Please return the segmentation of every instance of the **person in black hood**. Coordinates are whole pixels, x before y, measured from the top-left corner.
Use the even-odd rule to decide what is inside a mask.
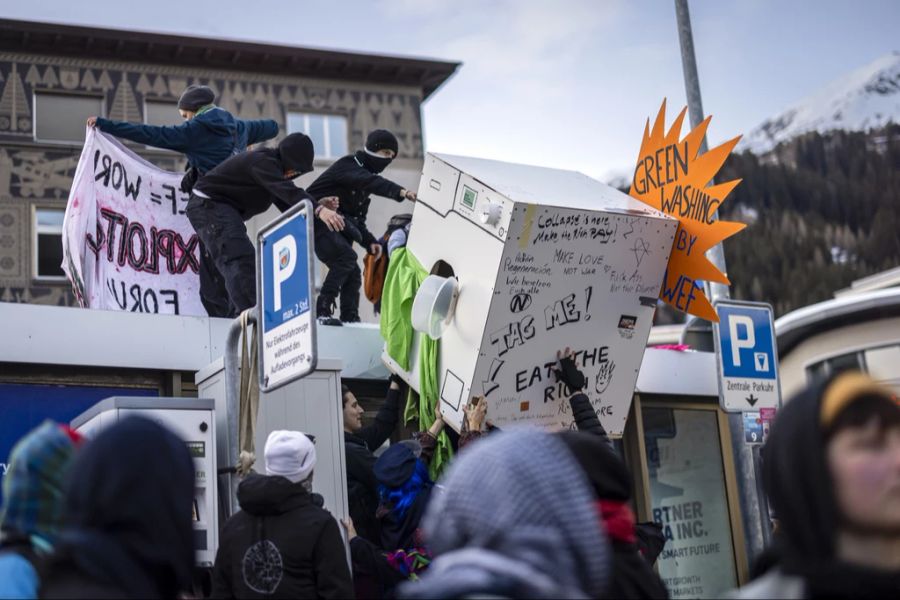
[[[109,134],[137,143],[183,153],[187,159],[187,169],[181,184],[182,192],[189,194],[197,179],[233,155],[243,152],[250,146],[276,137],[278,133],[278,124],[272,119],[250,120],[237,119],[229,112],[214,104],[215,95],[211,87],[200,85],[191,85],[185,89],[178,102],[178,111],[185,122],[176,126],[159,126],[118,121],[97,117],[89,117],[87,124]],[[212,264],[202,240],[199,245],[201,287],[211,292],[201,299],[208,313],[214,317],[229,312],[224,282]]]
[[[364,148],[335,162],[309,186],[308,191],[320,204],[336,210],[345,218],[346,227],[340,232],[316,222],[315,235],[315,249],[317,257],[329,267],[317,303],[317,314],[325,324],[338,325],[342,322],[359,322],[359,297],[362,281],[358,258],[352,246],[355,241],[369,253],[378,256],[383,248],[367,227],[366,222],[370,202],[369,193],[402,202],[405,198],[415,202],[416,194],[379,175],[398,154],[398,141],[390,131],[374,130],[368,136]],[[334,305],[340,299],[340,321],[333,318]]]
[[[193,529],[191,519],[194,485],[193,462],[183,440],[156,422],[140,417],[130,417],[108,428],[87,444],[73,463],[66,494],[68,524],[61,534],[55,554],[47,568],[39,594],[42,598],[173,598],[189,591],[194,562]]]
[[[608,437],[587,395],[582,392],[586,382],[584,375],[578,368],[570,349],[566,348],[563,352],[557,353],[558,367],[556,375],[572,393],[569,399],[577,431],[567,431],[559,434],[580,465],[592,486],[596,497],[595,508],[604,525],[612,548],[613,566],[609,597],[666,599],[669,595],[665,585],[651,566],[665,541],[659,528],[644,524],[637,524],[629,503],[631,492],[631,477],[625,464],[612,447]],[[653,557],[648,557],[644,549],[645,543],[639,536],[656,533],[663,539]]]
[[[315,445],[307,435],[296,431],[274,431],[269,436],[264,449],[266,476],[251,473],[239,486],[237,495],[242,509],[230,518],[223,527],[215,564],[212,598],[354,598],[353,587],[346,555],[337,522],[323,506],[321,495],[312,493],[312,480],[316,459]]]
[[[255,249],[248,237],[244,222],[252,217],[265,211],[273,204],[283,212],[299,202],[313,198],[291,180],[313,170],[314,149],[311,139],[300,132],[285,136],[276,149],[265,148],[233,156],[203,176],[194,187],[186,212],[201,241],[205,245],[211,265],[224,279],[229,309],[223,314],[209,314],[218,317],[233,317],[256,304]],[[343,229],[343,218],[328,207],[321,206],[316,209],[316,217],[327,230],[336,232]],[[205,305],[222,305],[221,299],[208,297],[219,291],[207,289],[201,279],[200,293]]]
[[[778,517],[779,529],[775,536],[776,566],[734,594],[739,598],[895,598],[900,587],[900,405],[895,394],[859,372],[845,372],[813,385],[785,404],[776,417],[766,447],[762,479],[770,504]]]

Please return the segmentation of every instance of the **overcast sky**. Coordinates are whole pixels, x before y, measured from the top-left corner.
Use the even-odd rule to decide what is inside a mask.
[[[302,46],[449,59],[464,62],[459,72],[424,105],[426,149],[578,170],[604,179],[614,172],[625,172],[634,164],[646,118],[655,114],[662,99],[667,96],[671,113],[686,104],[673,0],[154,0],[147,2],[46,0],[8,1],[0,9],[2,17],[106,27],[253,40]],[[709,133],[712,144],[745,132],[831,80],[899,47],[900,3],[896,0],[837,1],[773,0],[692,1],[690,6],[704,108],[713,118]]]

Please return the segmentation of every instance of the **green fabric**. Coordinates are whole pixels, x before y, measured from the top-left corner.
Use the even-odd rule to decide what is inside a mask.
[[[406,371],[410,370],[409,354],[412,347],[413,331],[411,320],[411,311],[416,292],[428,274],[412,253],[405,248],[397,248],[391,257],[383,288],[380,327],[388,355]],[[438,340],[431,339],[427,334],[421,334],[419,349],[419,363],[420,395],[410,389],[404,414],[405,423],[418,419],[420,430],[428,430],[436,419],[435,405],[439,395],[438,352]],[[445,466],[452,459],[452,449],[449,437],[442,430],[437,439],[437,446],[429,468],[432,479],[436,481]]]
[[[391,256],[383,287],[382,296],[380,328],[382,337],[385,341],[387,354],[401,366],[405,371],[409,371],[409,352],[412,346],[413,330],[411,323],[411,311],[415,294],[427,274],[415,257],[404,248],[397,248]]]
[[[214,104],[208,104],[199,108],[196,112],[194,116],[198,116],[212,109],[218,107]]]

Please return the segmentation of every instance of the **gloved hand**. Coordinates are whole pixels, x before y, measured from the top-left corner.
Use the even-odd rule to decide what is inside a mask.
[[[561,381],[573,392],[581,390],[586,386],[586,379],[582,372],[577,367],[572,354],[567,347],[565,354],[557,353],[558,359],[558,368],[554,371],[557,381]]]

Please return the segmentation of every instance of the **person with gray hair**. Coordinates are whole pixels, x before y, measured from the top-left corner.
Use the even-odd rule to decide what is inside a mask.
[[[609,580],[610,556],[602,524],[596,511],[592,510],[593,495],[588,482],[572,454],[558,437],[536,429],[527,428],[490,435],[474,444],[451,465],[439,489],[433,494],[424,521],[424,535],[435,558],[419,582],[410,582],[401,587],[400,596],[406,598],[460,598],[484,596],[510,598],[585,598],[602,596]]]
[[[322,496],[312,493],[312,482],[316,459],[314,438],[298,431],[273,431],[268,438],[264,450],[266,475],[252,474],[239,484],[238,495],[241,510],[230,518],[223,527],[214,569],[212,598],[353,598],[354,592],[345,551],[336,520],[324,509]]]

